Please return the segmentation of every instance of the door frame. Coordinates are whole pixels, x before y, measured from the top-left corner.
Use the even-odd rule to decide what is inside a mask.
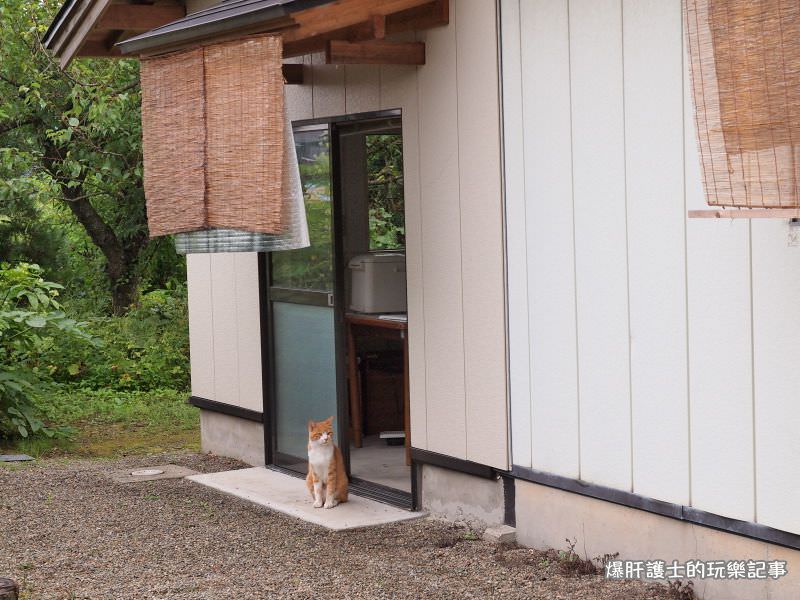
[[[343,224],[344,214],[339,137],[339,127],[366,121],[403,117],[400,108],[320,118],[292,121],[292,129],[313,126],[327,126],[330,138],[331,167],[334,319],[334,340],[335,352],[337,420],[341,434],[337,440],[350,476],[350,442],[348,434],[350,427],[347,381],[345,317],[345,270],[343,244]],[[269,468],[296,476],[303,476],[297,472],[275,464],[277,436],[275,377],[275,353],[273,333],[273,314],[269,291],[272,281],[269,254],[261,251],[258,255],[259,299],[261,348],[262,394],[263,399],[265,464]],[[412,494],[372,482],[350,477],[350,488],[356,493],[382,502],[409,509],[418,505],[415,469],[412,464],[411,471]]]

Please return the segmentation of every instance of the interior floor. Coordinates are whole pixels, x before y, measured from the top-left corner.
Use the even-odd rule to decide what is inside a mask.
[[[362,447],[358,448],[351,445],[350,452],[351,473],[354,477],[410,493],[411,489],[411,467],[405,464],[405,451],[403,445],[393,446],[388,445],[376,435],[364,436]]]

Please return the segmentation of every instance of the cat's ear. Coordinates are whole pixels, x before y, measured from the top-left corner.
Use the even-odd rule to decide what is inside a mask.
[[[315,424],[313,420],[309,420],[307,424],[308,430],[310,432],[312,431]]]
[[[330,417],[323,422],[327,424],[330,425],[332,424],[335,417],[333,416]]]

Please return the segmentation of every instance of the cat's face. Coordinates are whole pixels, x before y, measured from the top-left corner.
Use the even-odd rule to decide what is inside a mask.
[[[327,419],[319,422],[309,421],[308,425],[309,437],[309,441],[312,445],[319,446],[333,444],[333,430],[332,425],[334,417],[331,417]]]

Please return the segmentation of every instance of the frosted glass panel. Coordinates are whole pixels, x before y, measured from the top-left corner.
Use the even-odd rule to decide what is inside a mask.
[[[279,350],[275,354],[275,371],[277,449],[279,453],[286,454],[303,459],[307,458],[307,423],[309,419],[319,421],[336,414],[336,382],[333,308],[280,302],[273,302],[274,345]]]

